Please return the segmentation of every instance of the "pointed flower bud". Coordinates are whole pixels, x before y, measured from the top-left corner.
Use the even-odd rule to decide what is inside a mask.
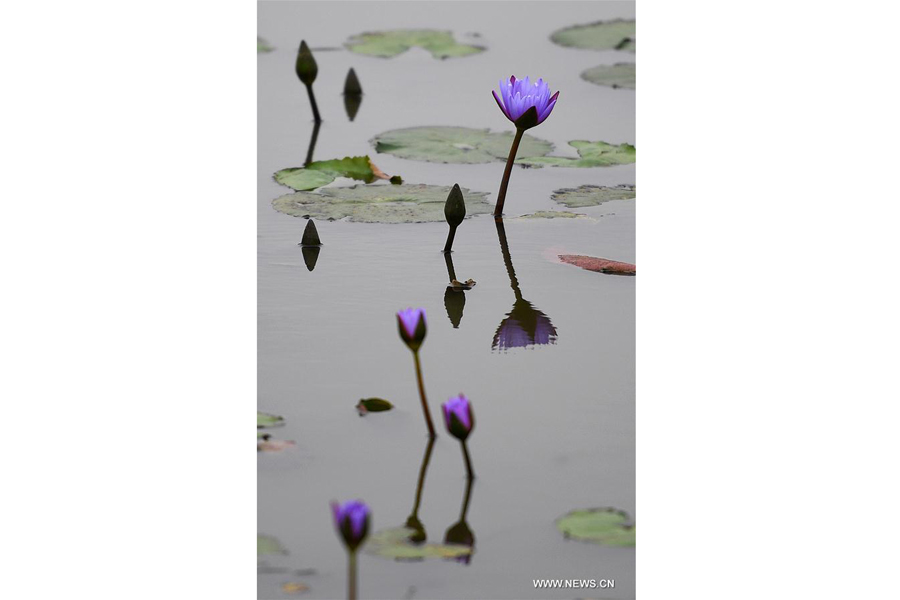
[[[344,95],[361,95],[362,93],[361,85],[354,69],[351,67],[345,80]]]
[[[296,64],[296,72],[299,78],[305,85],[309,86],[315,81],[318,71],[316,62],[310,50],[305,41],[301,41]]]
[[[415,352],[421,345],[426,335],[426,328],[425,311],[421,308],[408,308],[397,313],[399,330],[400,336],[411,350]]]
[[[553,109],[559,95],[558,91],[551,96],[550,88],[541,78],[533,85],[527,76],[524,80],[518,80],[512,75],[507,82],[500,81],[500,96],[496,91],[492,92],[498,105],[507,118],[511,121],[520,129],[527,129],[540,124],[549,116]]]
[[[456,227],[464,220],[466,213],[466,209],[463,195],[458,184],[454,184],[447,198],[444,211],[446,220],[451,227]]]
[[[461,441],[465,441],[471,432],[474,426],[474,416],[471,407],[471,403],[465,395],[461,394],[459,396],[448,399],[448,401],[442,404],[442,409],[446,427],[449,433]]]
[[[359,547],[368,534],[370,511],[368,506],[360,500],[347,501],[342,505],[332,500],[331,505],[336,527],[348,549],[353,552]]]
[[[305,228],[301,241],[301,245],[306,246],[320,246],[321,242],[313,219],[310,218]]]

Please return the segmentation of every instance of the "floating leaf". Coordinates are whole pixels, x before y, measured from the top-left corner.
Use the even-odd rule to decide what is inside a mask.
[[[576,140],[568,143],[576,149],[580,157],[577,159],[573,158],[550,156],[540,156],[523,158],[515,162],[530,166],[540,166],[544,165],[581,168],[606,166],[635,163],[636,151],[634,146],[626,143],[615,146],[602,141],[594,142]]]
[[[258,47],[257,48],[258,53],[262,53],[271,52],[274,48],[269,45],[267,41],[260,37],[258,37],[257,40]]]
[[[350,38],[345,44],[348,49],[356,53],[385,58],[393,57],[403,53],[413,47],[418,46],[430,52],[434,58],[443,59],[454,57],[461,57],[482,52],[486,49],[479,46],[456,43],[450,31],[424,30],[406,30],[402,29],[377,32],[368,32],[356,35]]]
[[[634,20],[613,20],[611,21],[602,21],[589,24],[572,26],[554,32],[550,37],[553,42],[562,46],[575,48],[597,50],[613,50],[611,49],[634,51],[635,46],[634,42],[636,29]]]
[[[472,548],[457,544],[415,543],[410,540],[419,533],[414,529],[409,527],[398,527],[377,532],[373,534],[365,547],[366,552],[370,554],[400,561],[419,561],[429,558],[457,558],[472,554]]]
[[[606,274],[625,275],[632,276],[636,275],[636,266],[632,264],[605,259],[581,255],[559,255],[559,258],[565,263],[574,265],[587,270]]]
[[[566,538],[575,539],[608,546],[635,547],[635,528],[626,513],[613,508],[595,508],[593,509],[575,510],[558,519],[556,525]]]
[[[257,414],[258,416],[257,427],[262,428],[280,426],[284,424],[284,420],[283,417],[259,412]]]
[[[583,218],[587,215],[565,211],[538,211],[534,213],[523,215],[518,218],[527,219],[544,219],[565,218],[569,219],[574,218]]]
[[[613,65],[600,65],[584,71],[581,74],[582,79],[598,85],[635,90],[636,76],[636,67],[635,63],[618,63]]]
[[[282,169],[274,174],[274,179],[281,184],[299,191],[304,190],[311,190],[328,184],[338,177],[346,177],[371,183],[377,179],[390,179],[379,168],[372,163],[368,156],[358,156],[332,160],[312,162],[304,167]]]
[[[368,412],[381,412],[390,410],[394,407],[389,401],[379,398],[369,398],[365,399],[360,399],[359,403],[355,406],[362,416]]]
[[[391,130],[375,137],[372,141],[378,153],[385,153],[408,159],[442,163],[470,164],[506,161],[514,137],[512,132],[491,132],[487,129],[478,129],[459,127],[431,126]],[[553,145],[549,142],[525,135],[522,140],[518,152],[519,156],[544,156],[553,150]]]
[[[258,543],[257,552],[258,556],[271,555],[288,555],[287,551],[276,538],[261,534],[257,535]]]
[[[287,582],[282,585],[282,592],[287,593],[301,593],[305,592],[309,590],[308,586],[300,582]]]
[[[296,443],[292,441],[285,441],[266,438],[266,439],[257,439],[257,450],[265,452],[279,452],[296,446]]]
[[[293,216],[335,220],[346,218],[353,222],[384,223],[436,222],[445,220],[444,207],[450,187],[425,185],[404,184],[400,185],[380,185],[368,186],[360,185],[344,188],[326,188],[313,192],[298,192],[280,197],[273,201],[273,206],[276,210]],[[467,204],[467,215],[490,213],[494,207],[485,200],[487,194],[463,189]]]
[[[554,191],[551,198],[569,208],[579,208],[599,205],[608,201],[634,199],[636,194],[634,185],[621,185],[612,187],[604,186],[583,185],[577,188],[566,188]]]

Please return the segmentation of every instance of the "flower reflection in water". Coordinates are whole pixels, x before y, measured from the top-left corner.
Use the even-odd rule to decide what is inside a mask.
[[[557,338],[557,331],[549,317],[523,298],[514,269],[508,246],[504,225],[502,219],[495,220],[504,261],[516,299],[512,309],[498,327],[493,339],[492,349],[503,351],[517,347],[526,347],[537,345],[554,344]]]

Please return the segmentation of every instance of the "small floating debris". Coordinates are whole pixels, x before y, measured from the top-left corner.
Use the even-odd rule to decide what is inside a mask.
[[[372,398],[360,399],[360,400],[356,407],[361,417],[370,412],[383,412],[393,409],[393,404],[386,400],[374,397]]]
[[[461,282],[455,279],[453,279],[448,287],[456,291],[469,290],[473,288],[477,284],[473,279],[469,279],[464,282]]]

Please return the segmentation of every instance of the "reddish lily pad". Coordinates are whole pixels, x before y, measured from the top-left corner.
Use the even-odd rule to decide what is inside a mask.
[[[608,274],[632,276],[636,275],[636,266],[629,263],[614,261],[608,259],[593,257],[582,255],[559,255],[560,260],[568,264],[574,265],[587,270]]]

